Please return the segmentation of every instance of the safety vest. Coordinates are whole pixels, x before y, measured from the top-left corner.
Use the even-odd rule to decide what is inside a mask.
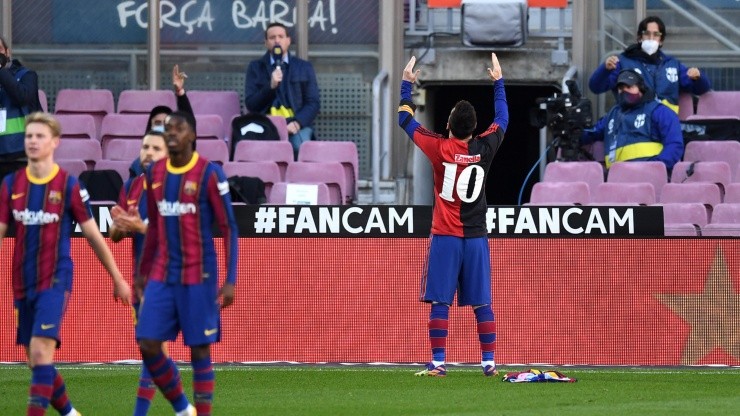
[[[645,81],[647,87],[654,91],[658,100],[673,110],[678,114],[679,92],[679,61],[668,55],[662,54],[662,59],[659,64],[655,65],[628,57],[627,58],[624,54],[620,56],[620,64],[623,69],[639,69]]]
[[[615,162],[647,158],[659,155],[664,146],[658,139],[651,136],[652,113],[661,103],[652,100],[623,112],[621,106],[614,106],[607,115],[607,124],[604,136],[605,160],[607,168]]]
[[[5,129],[0,132],[0,155],[24,152],[25,120],[25,116],[30,112],[28,106],[19,107],[12,102],[11,98],[4,89],[0,88],[0,109],[5,109]],[[20,82],[21,78],[29,71],[22,66],[15,74],[16,81]]]

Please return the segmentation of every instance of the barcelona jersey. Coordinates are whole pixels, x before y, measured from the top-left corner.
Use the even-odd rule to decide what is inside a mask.
[[[124,211],[128,212],[129,208],[134,207],[136,208],[142,221],[147,222],[147,211],[145,185],[145,179],[143,174],[136,177],[128,179],[121,190],[119,197],[118,204]],[[140,263],[143,251],[145,235],[140,233],[133,233],[133,243],[132,247],[133,251],[134,265],[133,273],[135,273]]]
[[[36,294],[52,287],[57,287],[71,292],[73,263],[70,256],[71,236],[75,223],[83,223],[92,218],[88,194],[77,178],[70,175],[55,164],[51,174],[44,178],[33,178],[28,167],[6,176],[0,186],[0,222],[10,224],[14,220],[15,228],[15,245],[12,263],[12,284],[14,299],[34,298]]]
[[[175,167],[170,164],[169,159],[163,159],[151,165],[146,174],[146,187],[149,224],[139,273],[151,280],[188,285],[217,281],[217,261],[213,238],[213,225],[217,224],[222,234],[227,260],[226,282],[234,283],[236,278],[237,244],[238,232],[231,204],[228,182],[220,166],[201,158],[196,151],[187,166]]]

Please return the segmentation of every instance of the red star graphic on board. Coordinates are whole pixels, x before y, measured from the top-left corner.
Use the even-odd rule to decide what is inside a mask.
[[[740,293],[735,289],[721,248],[718,246],[711,266],[708,273],[703,292],[692,294],[659,294],[653,295],[656,299],[669,308],[691,326],[690,332],[681,355],[681,365],[691,365],[696,364],[704,357],[719,348],[740,361]]]

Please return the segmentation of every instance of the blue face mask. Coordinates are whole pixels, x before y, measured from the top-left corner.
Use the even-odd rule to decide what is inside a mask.
[[[618,94],[618,104],[623,108],[629,108],[633,107],[638,104],[641,100],[642,96],[639,94],[634,94],[624,91],[623,91]]]
[[[165,128],[164,125],[156,125],[151,128],[152,131],[163,133],[165,132]]]

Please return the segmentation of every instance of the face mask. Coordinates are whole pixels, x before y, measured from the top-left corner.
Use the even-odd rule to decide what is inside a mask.
[[[651,39],[647,39],[649,40],[643,40],[641,43],[641,47],[643,51],[649,55],[651,55],[655,53],[659,48],[659,43],[657,40]]]
[[[156,125],[151,128],[152,131],[164,133],[165,132],[165,128],[164,125]]]
[[[639,103],[642,98],[640,94],[634,94],[623,91],[618,94],[618,101],[619,105],[623,108],[629,108],[634,106]]]

